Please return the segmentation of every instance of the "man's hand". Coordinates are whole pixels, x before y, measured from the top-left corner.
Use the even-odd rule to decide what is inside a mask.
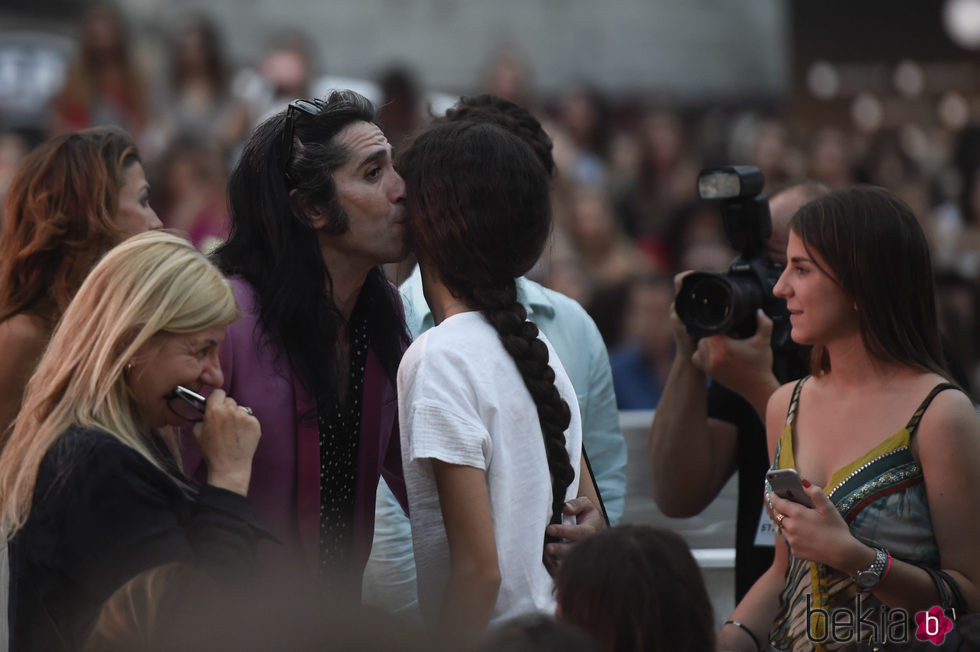
[[[773,328],[773,323],[760,308],[757,312],[757,330],[751,337],[744,339],[737,339],[724,335],[718,335],[702,338],[698,343],[692,360],[697,367],[729,388],[738,387],[746,376],[756,373],[760,370],[771,370],[773,363],[773,356],[770,341]]]
[[[673,327],[676,352],[675,355],[688,359],[695,351],[695,341],[687,331],[685,325],[676,312],[676,298],[671,307],[670,319]],[[692,269],[675,275],[673,279],[675,291],[675,295],[679,294],[684,277],[692,273]]]
[[[600,509],[587,497],[581,496],[566,502],[563,511],[564,515],[575,516],[577,521],[574,525],[556,524],[549,525],[546,530],[547,535],[564,540],[560,543],[550,543],[545,546],[545,552],[546,562],[551,569],[557,568],[563,559],[577,542],[607,527],[605,520]]]
[[[736,339],[721,334],[700,339],[691,360],[696,367],[724,386],[738,393],[752,405],[760,416],[765,414],[765,407],[769,397],[780,385],[773,372],[773,355],[770,342],[773,326],[772,322],[760,308],[757,312],[757,329],[755,334],[745,339]]]

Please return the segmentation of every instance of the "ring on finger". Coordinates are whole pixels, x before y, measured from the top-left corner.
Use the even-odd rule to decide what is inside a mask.
[[[775,518],[776,518],[777,523],[781,526],[782,522],[785,517],[786,516],[780,513],[777,513]]]
[[[239,406],[241,410],[245,412],[249,415],[254,415],[253,411],[250,407],[246,406]]]

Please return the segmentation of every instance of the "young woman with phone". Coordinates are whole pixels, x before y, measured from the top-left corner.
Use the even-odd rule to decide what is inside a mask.
[[[944,569],[958,582],[970,604],[980,605],[980,558],[974,552],[980,535],[980,519],[973,518],[980,500],[980,422],[969,397],[950,381],[941,350],[927,241],[911,208],[883,188],[857,187],[833,192],[802,207],[791,221],[787,265],[773,292],[787,301],[795,342],[813,347],[811,376],[780,388],[768,402],[767,429],[773,469],[797,468],[803,491],[814,503],[812,509],[767,490],[767,500],[778,530],[775,561],[739,604],[719,634],[718,650],[783,650],[833,650],[887,635],[861,618],[870,608],[875,624],[888,609],[905,609],[908,640],[914,640],[914,613],[939,603],[938,589],[923,566]]]

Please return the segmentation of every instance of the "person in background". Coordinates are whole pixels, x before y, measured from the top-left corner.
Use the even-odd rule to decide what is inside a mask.
[[[380,72],[377,82],[381,96],[379,104],[379,116],[386,136],[397,151],[410,144],[410,140],[424,125],[428,118],[426,99],[415,70],[396,64],[387,67]]]
[[[624,342],[609,354],[618,408],[622,410],[652,410],[656,408],[669,373],[675,346],[670,317],[674,294],[674,288],[669,276],[647,276],[630,283],[626,293],[626,313],[624,317]]]
[[[412,247],[419,262],[424,294],[436,325],[412,343],[399,366],[398,385],[403,464],[408,492],[421,612],[427,625],[444,634],[451,646],[467,647],[479,641],[486,629],[514,617],[534,612],[553,613],[552,558],[545,545],[555,541],[545,533],[549,525],[561,526],[566,502],[578,496],[598,501],[582,452],[581,422],[573,387],[555,353],[517,299],[516,280],[538,260],[551,228],[548,175],[529,146],[516,136],[494,125],[461,120],[436,125],[419,136],[398,163],[406,183],[406,209]]]
[[[680,207],[694,200],[698,173],[698,157],[688,126],[679,112],[663,107],[650,106],[645,109],[635,129],[639,150],[638,162],[633,176],[620,182],[614,192],[617,220],[631,238],[639,238],[649,246],[653,243],[664,247],[671,215]]]
[[[660,263],[650,256],[626,235],[617,219],[605,189],[600,186],[577,186],[572,192],[568,228],[568,233],[581,261],[592,290],[592,297],[599,297],[617,285],[631,281],[639,276],[660,271]]]
[[[685,541],[673,531],[641,525],[621,525],[596,534],[578,544],[565,559],[556,579],[558,618],[589,633],[598,641],[601,652],[704,652],[714,648],[713,610],[700,570]]]
[[[0,449],[7,438],[9,425],[20,408],[24,388],[46,346],[54,327],[93,264],[107,251],[131,235],[162,226],[149,201],[149,189],[138,150],[129,135],[117,128],[94,128],[51,138],[29,153],[16,170],[6,198],[4,223],[0,244],[0,348],[4,353],[0,358]]]
[[[192,15],[184,18],[169,40],[169,66],[167,83],[158,89],[152,126],[154,139],[159,151],[165,150],[167,144],[177,139],[197,139],[212,144],[220,150],[223,164],[227,165],[248,132],[252,120],[245,102],[231,93],[230,72],[222,46],[219,26],[205,15]]]
[[[252,566],[256,540],[264,534],[247,499],[252,457],[261,432],[249,409],[217,390],[195,411],[175,394],[178,385],[196,392],[223,383],[218,354],[226,326],[240,316],[231,289],[221,273],[184,239],[161,231],[133,237],[108,253],[92,271],[65,312],[26,390],[25,401],[0,461],[0,536],[9,546],[11,651],[79,650],[103,602],[119,587],[143,570],[174,561],[184,562],[222,581],[235,579]],[[207,484],[194,491],[177,464],[175,429],[189,418],[197,419],[193,436],[207,467]]]
[[[394,151],[398,152],[410,144],[412,138],[423,128],[430,118],[428,102],[414,70],[400,64],[393,64],[382,70],[377,80],[379,94],[378,107],[379,121],[386,137],[392,145]],[[412,255],[408,255],[402,261],[385,265],[386,276],[396,285],[400,285],[411,273],[417,263]]]
[[[812,507],[777,496],[768,485],[766,498],[777,532],[774,561],[739,603],[719,634],[719,650],[754,650],[764,641],[781,650],[810,650],[817,641],[827,650],[895,638],[895,610],[902,608],[909,642],[915,630],[911,615],[940,602],[937,587],[924,567],[946,569],[971,604],[980,602],[980,559],[976,554],[980,521],[971,517],[980,498],[980,423],[971,400],[952,380],[946,367],[937,320],[930,255],[925,235],[910,207],[892,193],[881,188],[857,186],[830,193],[803,206],[791,219],[786,266],[773,291],[787,303],[794,342],[811,347],[811,375],[779,387],[767,403],[766,424],[773,469],[796,468]],[[888,611],[888,632],[863,616]],[[847,627],[840,627],[837,611],[861,615]]]
[[[237,72],[232,82],[232,87],[236,95],[246,103],[254,128],[278,113],[293,99],[311,97],[316,91],[315,84],[317,61],[315,42],[307,32],[301,29],[286,29],[274,32],[254,67],[247,67]]]
[[[514,43],[508,43],[500,46],[488,54],[478,83],[484,94],[500,98],[529,109],[532,113],[536,111],[536,102],[534,84],[534,76],[529,57],[525,51]]]
[[[578,82],[564,86],[558,94],[553,111],[556,124],[567,133],[574,148],[573,165],[566,172],[579,186],[604,186],[608,184],[608,155],[614,132],[610,104],[607,98],[596,88],[584,82]]]
[[[52,106],[51,133],[57,134],[97,126],[116,125],[123,128],[140,140],[148,118],[146,75],[131,47],[128,29],[123,16],[115,5],[105,0],[97,0],[85,6],[81,13],[79,53],[77,59],[68,70],[63,87],[55,98]]]
[[[2,229],[5,198],[17,168],[26,155],[43,140],[40,136],[36,136],[34,130],[24,129],[0,129],[0,229]]]
[[[805,172],[807,177],[832,189],[845,187],[855,182],[854,143],[842,129],[836,126],[826,125],[817,129],[810,135],[805,152]]]
[[[182,230],[202,252],[210,253],[227,238],[230,226],[225,190],[228,174],[226,160],[218,146],[212,140],[183,136],[173,140],[153,167],[151,174],[156,191],[154,202],[166,228]]]
[[[595,476],[595,482],[610,522],[614,524],[623,516],[626,490],[626,446],[621,431],[607,352],[595,323],[577,302],[521,276],[516,279],[518,301],[523,305],[529,317],[549,339],[573,384],[581,414],[584,446]],[[379,488],[374,544],[365,574],[365,600],[412,620],[418,620],[418,600],[409,520],[388,488],[383,483]],[[531,147],[551,179],[555,173],[551,140],[538,121],[528,110],[508,100],[491,95],[464,96],[441,120],[448,122],[465,120],[497,125],[518,136]],[[417,266],[400,288],[408,328],[414,340],[434,325],[433,314],[424,297],[420,270]],[[577,500],[568,510],[583,510],[589,507]],[[578,512],[579,522],[588,523],[589,514]],[[591,532],[587,524],[582,532]]]

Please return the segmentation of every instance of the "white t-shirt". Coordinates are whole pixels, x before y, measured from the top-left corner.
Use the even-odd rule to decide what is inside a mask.
[[[428,624],[437,623],[450,570],[449,547],[432,469],[432,459],[483,469],[486,474],[501,583],[490,626],[527,613],[554,613],[553,582],[542,562],[545,529],[551,518],[552,488],[536,406],[514,362],[502,344],[496,331],[478,311],[456,314],[420,336],[406,351],[398,371],[399,413],[403,462],[409,502],[421,611]],[[566,493],[566,500],[578,496],[578,473],[582,446],[580,417],[574,389],[549,342],[542,334],[556,378],[555,385],[570,408],[571,422],[565,433],[566,445],[576,476]]]

